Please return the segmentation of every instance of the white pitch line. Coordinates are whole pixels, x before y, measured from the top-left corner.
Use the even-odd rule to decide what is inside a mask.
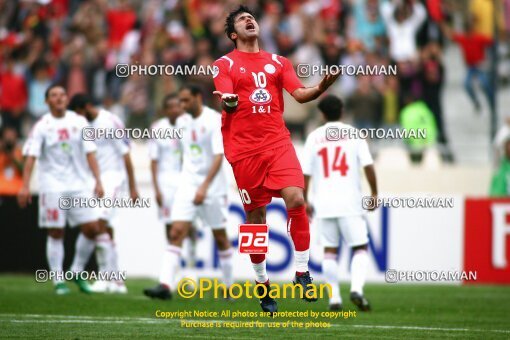
[[[192,320],[186,319],[162,319],[134,317],[115,317],[107,316],[103,317],[91,316],[67,315],[61,315],[27,314],[0,314],[0,317],[5,319],[0,321],[6,321],[14,323],[82,323],[86,324],[91,323],[115,323],[120,324],[131,323],[154,324],[166,322],[172,322],[174,323],[182,321],[191,322],[197,321],[204,322],[231,322],[234,320],[204,319],[196,319]],[[484,332],[510,334],[510,330],[487,329],[454,328],[436,327],[414,326],[382,325],[359,325],[337,324],[332,323],[331,327],[354,328],[385,329],[404,330],[444,331],[457,332]],[[272,321],[261,321],[264,323],[269,323]],[[8,320],[4,318],[16,318]]]

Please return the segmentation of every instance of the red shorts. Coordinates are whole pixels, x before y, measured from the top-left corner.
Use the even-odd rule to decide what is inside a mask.
[[[262,152],[240,160],[232,164],[233,171],[245,211],[250,211],[260,207],[265,206],[270,203],[273,197],[281,197],[280,191],[284,188],[289,187],[297,187],[304,188],[304,177],[302,169],[292,144],[288,144],[280,147]]]

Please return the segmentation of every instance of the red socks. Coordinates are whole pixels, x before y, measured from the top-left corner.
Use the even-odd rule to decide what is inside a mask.
[[[309,249],[310,243],[310,233],[308,215],[307,217],[305,205],[303,205],[298,207],[287,210],[288,215],[287,226],[288,230],[287,231],[291,237],[293,241],[294,245],[296,251],[305,251]]]
[[[250,258],[252,263],[254,264],[258,264],[264,261],[265,259],[265,254],[250,254]]]

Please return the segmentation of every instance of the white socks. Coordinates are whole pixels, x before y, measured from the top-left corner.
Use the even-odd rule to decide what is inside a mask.
[[[80,233],[77,239],[75,249],[75,254],[73,262],[71,266],[70,270],[74,272],[80,272],[84,270],[84,268],[88,261],[95,247],[95,243],[94,240],[89,239]]]
[[[322,263],[322,272],[327,284],[331,285],[331,296],[329,300],[329,304],[341,304],[342,300],[340,294],[340,290],[338,274],[339,268],[338,269],[337,255],[329,253],[324,253],[324,259]]]
[[[47,259],[50,271],[57,273],[63,273],[64,249],[64,239],[62,238],[58,239],[47,236],[46,251]],[[54,275],[54,284],[61,282],[63,281],[59,279],[64,275]]]
[[[266,260],[263,261],[259,263],[252,263],[253,268],[255,272],[256,278],[257,283],[264,283],[268,281],[268,277],[266,269]]]
[[[309,250],[301,251],[294,250],[294,257],[296,269],[296,272],[306,272],[310,269],[308,269],[309,255]]]
[[[355,251],[352,258],[351,263],[351,292],[356,292],[363,295],[363,287],[365,283],[368,263],[369,261],[368,254],[366,250],[361,249]]]
[[[112,241],[108,233],[103,233],[96,236],[95,240],[96,250],[96,258],[98,266],[98,272],[111,272],[117,270],[116,266],[113,262],[114,258],[114,251]]]
[[[219,250],[219,261],[223,276],[223,281],[227,288],[231,286],[233,283],[233,268],[232,264],[233,260],[233,248],[231,247],[225,250]]]
[[[163,257],[162,266],[159,279],[160,283],[165,285],[170,288],[171,287],[175,289],[177,287],[172,287],[175,282],[181,266],[180,259],[181,261],[181,248],[170,244],[166,248]]]

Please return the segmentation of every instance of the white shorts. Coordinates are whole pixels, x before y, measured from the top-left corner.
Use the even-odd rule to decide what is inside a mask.
[[[159,217],[161,221],[165,224],[171,224],[172,220],[172,207],[174,203],[175,199],[175,195],[177,190],[177,186],[164,186],[160,188],[162,196],[162,205],[159,209]]]
[[[67,198],[79,197],[80,198],[94,196],[91,190],[85,190],[77,192],[62,192],[40,193],[39,200],[39,227],[44,228],[64,228],[67,222],[71,227],[95,221],[99,218],[97,209],[88,207],[70,207],[70,209],[63,209],[59,206],[61,205],[65,207]]]
[[[321,243],[323,247],[339,247],[340,243],[340,238],[342,237],[345,243],[350,247],[360,246],[368,243],[368,233],[367,224],[363,216],[349,216],[345,217],[325,218],[318,218],[317,221],[321,236]]]
[[[117,198],[121,198],[125,195],[126,191],[126,181],[125,177],[121,174],[116,172],[107,172],[101,175],[101,181],[103,186],[104,194],[103,198],[109,198],[113,199]],[[98,207],[99,219],[104,220],[110,222],[114,219],[117,208],[110,208],[101,206]]]
[[[171,221],[180,221],[193,222],[197,217],[201,220],[204,227],[210,227],[213,229],[221,229],[226,228],[228,213],[228,202],[227,195],[212,196],[208,196],[201,205],[195,205],[193,202],[197,189],[197,187],[187,185],[183,186],[181,185],[176,192],[174,205],[172,207],[172,214]]]

